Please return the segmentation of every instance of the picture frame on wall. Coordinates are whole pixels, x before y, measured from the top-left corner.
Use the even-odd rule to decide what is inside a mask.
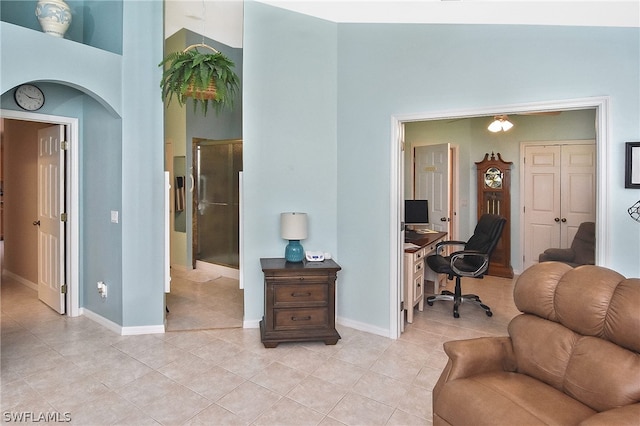
[[[640,188],[640,142],[626,142],[625,151],[625,188]]]

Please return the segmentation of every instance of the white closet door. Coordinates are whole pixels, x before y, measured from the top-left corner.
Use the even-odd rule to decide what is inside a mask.
[[[569,247],[580,224],[587,221],[595,221],[595,161],[596,157],[595,144],[558,144],[552,145],[529,145],[525,147],[524,186],[525,190],[524,239],[524,270],[537,262],[539,254],[550,247],[565,248]]]

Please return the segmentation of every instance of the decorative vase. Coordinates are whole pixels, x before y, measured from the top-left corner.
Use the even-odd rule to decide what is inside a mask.
[[[62,38],[70,25],[72,18],[71,10],[67,4],[62,0],[39,0],[36,7],[35,14],[44,32],[53,36]]]

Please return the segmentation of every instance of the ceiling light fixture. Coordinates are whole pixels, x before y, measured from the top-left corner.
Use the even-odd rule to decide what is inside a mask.
[[[513,124],[508,120],[506,115],[499,115],[494,117],[494,121],[488,126],[488,130],[492,132],[507,131],[513,127]]]

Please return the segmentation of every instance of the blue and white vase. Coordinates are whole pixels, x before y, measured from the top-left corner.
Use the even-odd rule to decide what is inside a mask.
[[[37,4],[35,14],[44,32],[53,36],[62,38],[70,25],[72,18],[71,10],[67,4],[62,0],[39,0]]]

